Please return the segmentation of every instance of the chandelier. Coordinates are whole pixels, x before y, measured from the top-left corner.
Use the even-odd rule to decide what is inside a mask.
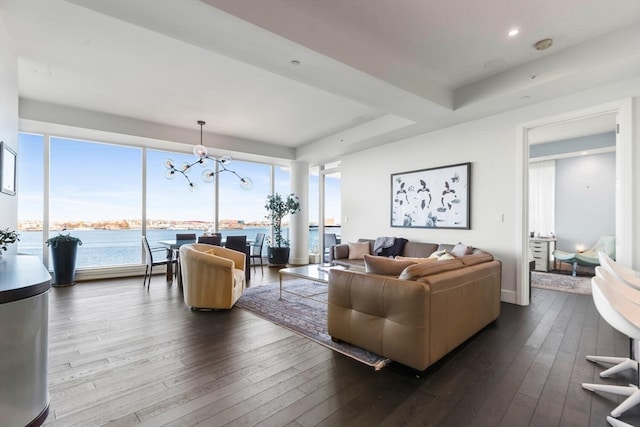
[[[242,177],[236,172],[227,167],[232,161],[230,156],[224,155],[217,158],[209,156],[207,148],[202,143],[202,136],[204,121],[200,120],[197,122],[200,126],[200,144],[193,147],[193,153],[197,158],[193,163],[185,162],[178,168],[174,160],[167,158],[164,163],[166,168],[165,177],[172,180],[178,174],[182,174],[188,182],[190,191],[194,191],[197,187],[195,183],[188,176],[194,166],[198,164],[203,168],[207,167],[210,161],[214,162],[215,170],[209,169],[203,170],[200,175],[203,182],[208,183],[213,182],[216,175],[222,172],[228,172],[234,174],[239,180],[240,187],[244,190],[250,190],[254,184],[249,177]]]

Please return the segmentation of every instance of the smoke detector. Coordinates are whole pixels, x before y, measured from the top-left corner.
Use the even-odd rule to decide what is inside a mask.
[[[553,45],[553,41],[551,38],[547,38],[539,41],[534,44],[535,49],[542,51],[547,49]]]

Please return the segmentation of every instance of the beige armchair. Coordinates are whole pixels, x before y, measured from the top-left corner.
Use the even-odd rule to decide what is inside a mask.
[[[181,272],[183,282],[184,302],[193,309],[230,309],[242,294],[245,287],[245,254],[234,250],[212,245],[194,243],[181,246],[179,255],[182,268]]]

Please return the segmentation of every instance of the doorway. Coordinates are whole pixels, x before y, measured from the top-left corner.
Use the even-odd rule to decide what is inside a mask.
[[[631,238],[633,229],[632,222],[633,193],[631,148],[632,144],[632,104],[630,99],[564,114],[530,122],[518,126],[518,156],[522,169],[522,173],[519,177],[521,190],[519,207],[520,215],[515,215],[521,222],[519,226],[521,233],[516,237],[521,251],[517,269],[516,303],[520,305],[529,305],[529,299],[529,182],[529,154],[532,141],[537,137],[536,133],[551,132],[577,125],[583,125],[591,119],[606,117],[616,117],[616,138],[615,149],[617,153],[615,163],[615,213],[616,253],[620,254],[617,260],[630,266],[633,258],[633,246]]]

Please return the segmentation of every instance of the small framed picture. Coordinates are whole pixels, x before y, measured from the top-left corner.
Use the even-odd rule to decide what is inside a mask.
[[[14,195],[16,194],[16,152],[10,148],[7,144],[0,140],[0,191],[5,194]]]

